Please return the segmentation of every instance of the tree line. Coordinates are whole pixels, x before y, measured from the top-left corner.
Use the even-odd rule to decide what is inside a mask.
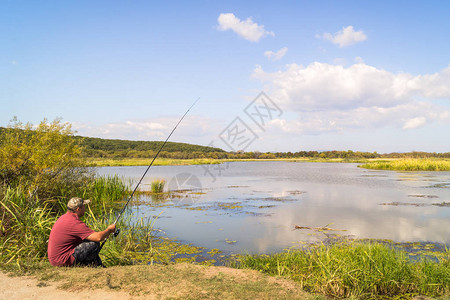
[[[365,152],[348,150],[344,151],[308,151],[286,152],[269,152],[249,151],[227,152],[219,148],[184,143],[172,142],[167,142],[158,157],[164,158],[179,159],[196,159],[201,158],[224,159],[279,159],[298,158],[321,159],[362,159],[385,158],[450,158],[450,152],[443,153],[414,151],[410,152],[397,152],[380,154],[376,152]],[[162,141],[136,141],[113,139],[107,139],[77,136],[72,136],[76,144],[80,145],[82,157],[87,158],[123,159],[128,158],[153,158],[163,143]],[[0,127],[0,136],[2,131],[9,130]]]

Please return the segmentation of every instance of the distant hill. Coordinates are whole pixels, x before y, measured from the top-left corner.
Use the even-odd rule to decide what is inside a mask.
[[[162,141],[137,141],[114,139],[107,139],[87,137],[76,136],[73,138],[80,140],[80,144],[84,149],[85,156],[104,156],[100,153],[114,153],[127,152],[131,151],[135,153],[138,152],[142,153],[145,152],[149,152],[149,153],[158,151],[164,142]],[[164,152],[199,153],[226,152],[219,148],[191,144],[174,142],[167,142],[163,149]]]

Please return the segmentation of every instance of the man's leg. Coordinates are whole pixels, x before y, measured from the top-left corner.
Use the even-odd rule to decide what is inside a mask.
[[[102,262],[98,254],[99,246],[100,248],[100,243],[86,240],[85,240],[75,248],[73,255],[75,259],[75,264],[73,265],[84,265],[99,266],[103,266]]]

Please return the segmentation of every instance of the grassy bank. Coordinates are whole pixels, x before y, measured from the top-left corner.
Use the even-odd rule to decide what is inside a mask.
[[[59,289],[71,291],[78,293],[83,290],[99,289],[112,292],[121,292],[123,299],[245,299],[307,299],[326,300],[324,296],[317,296],[304,292],[299,285],[290,280],[272,277],[252,270],[239,270],[222,267],[209,267],[190,264],[119,266],[103,269],[81,268],[54,268],[41,263],[41,266],[33,271],[33,277],[38,280],[38,286],[56,285]]]
[[[98,158],[86,161],[87,165],[95,167],[112,166],[148,166],[152,162],[152,158],[146,159],[137,158],[123,159],[105,159]],[[153,165],[157,166],[178,165],[189,165],[212,164],[218,164],[222,162],[222,160],[206,158],[204,159],[177,159],[157,158],[153,164]]]
[[[320,245],[305,251],[296,250],[272,255],[248,255],[242,256],[235,262],[234,267],[254,269],[270,275],[280,276],[294,280],[306,291],[339,298],[378,299],[384,297],[393,297],[417,295],[438,296],[450,296],[450,250],[441,257],[439,262],[428,260],[412,262],[405,253],[380,243],[353,242],[336,244],[329,246]]]
[[[238,162],[271,161],[279,161],[302,162],[325,162],[348,163],[365,163],[371,161],[367,159],[355,159],[333,158],[328,159],[326,158],[284,158],[262,159],[216,159],[212,158],[194,159],[179,159],[157,158],[153,165],[161,166],[176,165],[189,165],[212,164],[219,164],[229,162],[233,162],[240,161]],[[94,158],[86,161],[86,165],[95,167],[112,166],[148,166],[151,162],[153,158],[146,159],[138,158],[116,159],[112,159]]]
[[[399,159],[395,160],[384,161],[378,161],[370,162],[360,166],[360,167],[370,169],[387,170],[410,171],[450,171],[450,160],[444,159]]]

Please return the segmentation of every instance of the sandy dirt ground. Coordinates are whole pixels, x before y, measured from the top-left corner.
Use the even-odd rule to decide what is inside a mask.
[[[37,279],[29,277],[11,277],[4,273],[0,272],[0,299],[19,299],[23,300],[28,299],[47,299],[51,300],[62,299],[93,299],[100,300],[104,299],[107,300],[144,299],[141,297],[132,297],[127,293],[119,291],[108,291],[99,289],[76,291],[70,291],[58,289],[58,283],[46,281],[47,282],[39,282]],[[145,299],[155,298],[150,295],[146,295]]]

